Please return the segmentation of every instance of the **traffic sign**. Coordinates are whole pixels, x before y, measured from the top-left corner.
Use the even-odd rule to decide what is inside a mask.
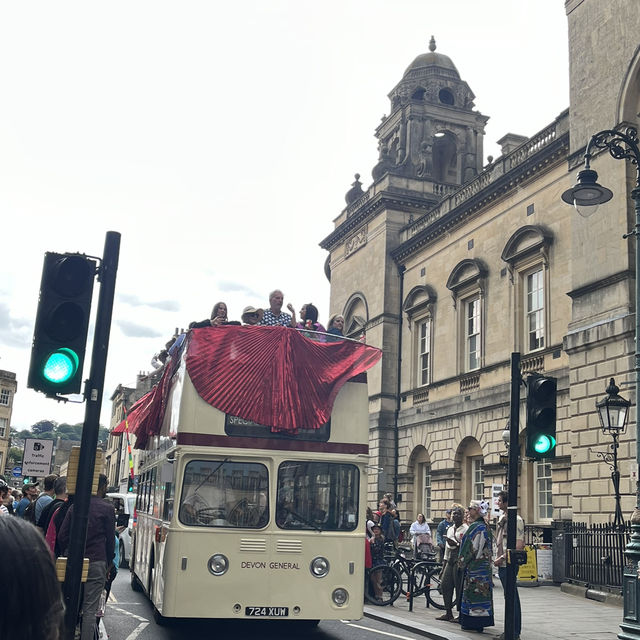
[[[53,440],[45,439],[38,439],[26,438],[25,441],[22,465],[23,471],[25,476],[33,476],[44,477],[50,473],[50,469],[53,451]]]
[[[13,477],[21,477],[22,473],[22,467],[20,466],[16,466],[12,469],[12,473]]]

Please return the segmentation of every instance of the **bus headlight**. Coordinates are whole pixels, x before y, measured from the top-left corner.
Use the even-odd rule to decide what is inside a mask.
[[[315,557],[311,562],[310,566],[310,570],[313,576],[318,578],[322,578],[326,576],[329,572],[329,562],[326,558],[322,557]]]
[[[333,591],[332,595],[332,599],[334,603],[338,606],[343,606],[347,603],[348,599],[348,592],[342,588],[338,588]]]
[[[229,567],[229,560],[225,555],[221,554],[214,554],[208,561],[207,565],[209,572],[216,576],[220,576],[226,573]]]

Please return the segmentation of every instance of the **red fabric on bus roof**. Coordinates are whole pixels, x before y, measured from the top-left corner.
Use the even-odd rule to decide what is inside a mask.
[[[211,405],[226,413],[272,427],[272,431],[283,431],[295,434],[300,427],[318,428],[328,421],[336,395],[347,380],[367,370],[381,358],[381,350],[364,344],[343,340],[332,342],[317,342],[304,337],[298,331],[282,327],[243,327],[226,325],[193,330],[186,357],[187,370],[199,395]]]
[[[245,327],[225,325],[192,330],[186,342],[186,363],[187,371],[198,393],[205,401],[222,411],[270,427],[274,430],[295,434],[300,427],[318,428],[328,421],[336,395],[345,382],[373,366],[381,358],[381,350],[364,344],[343,340],[324,343],[309,340],[295,330],[282,327]],[[159,433],[165,411],[170,382],[178,363],[177,359],[168,362],[158,384],[130,408],[128,416],[129,431],[136,436],[135,448],[143,448],[150,437]],[[120,434],[125,428],[123,420],[113,431]]]

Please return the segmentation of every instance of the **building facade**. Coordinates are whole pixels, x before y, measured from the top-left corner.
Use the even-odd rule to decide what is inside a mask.
[[[544,526],[560,520],[599,522],[612,520],[615,505],[609,467],[596,456],[609,448],[612,440],[601,432],[595,406],[612,376],[634,406],[634,241],[621,238],[633,225],[634,214],[630,192],[635,183],[635,168],[602,152],[593,159],[592,166],[615,195],[594,217],[582,218],[559,198],[574,183],[589,137],[601,129],[637,127],[640,108],[640,39],[631,26],[640,20],[640,5],[622,0],[567,0],[571,90],[569,108],[531,138],[508,133],[500,140],[502,155],[483,164],[482,141],[487,118],[474,109],[472,92],[449,57],[438,52],[435,41],[411,63],[390,95],[390,113],[376,129],[380,157],[372,172],[373,183],[364,191],[358,175],[346,197],[347,206],[334,221],[334,230],[320,243],[329,253],[327,270],[331,283],[331,313],[343,313],[347,334],[366,332],[367,342],[383,349],[383,360],[369,373],[370,413],[370,504],[387,490],[397,493],[407,519],[419,512],[436,519],[451,502],[490,497],[492,486],[506,484],[506,468],[499,463],[510,413],[511,353],[521,353],[521,374],[544,373],[558,379],[556,458],[519,464],[519,509],[527,522]],[[623,512],[628,519],[634,503],[635,411],[632,407],[629,427],[619,447]],[[521,391],[519,451],[524,454],[526,390]]]
[[[0,474],[4,474],[7,469],[8,452],[11,445],[10,433],[12,412],[14,395],[17,391],[16,373],[0,370]]]

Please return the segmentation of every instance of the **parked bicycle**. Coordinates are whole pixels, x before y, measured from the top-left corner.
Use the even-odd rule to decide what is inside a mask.
[[[381,565],[365,570],[365,586],[364,591],[365,599],[368,603],[379,606],[384,606],[392,604],[400,595],[402,586],[402,579],[397,569],[388,565]]]
[[[444,598],[442,593],[440,576],[443,566],[437,561],[435,552],[427,551],[422,551],[416,554],[417,557],[410,557],[407,550],[400,548],[396,548],[391,545],[386,550],[385,558],[391,567],[395,568],[401,576],[401,593],[406,596],[410,590],[413,598],[425,595],[428,604],[438,609],[445,610]],[[413,589],[409,589],[410,578],[413,573]]]

